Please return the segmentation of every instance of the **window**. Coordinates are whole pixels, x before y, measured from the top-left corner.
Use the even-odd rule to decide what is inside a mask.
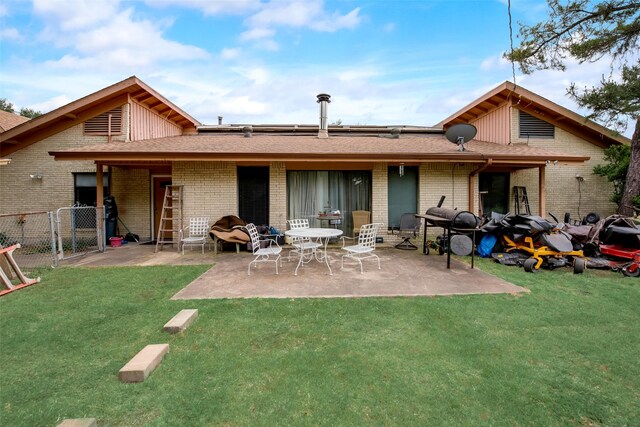
[[[96,190],[96,173],[74,173],[74,201],[76,206],[96,206],[97,191]],[[79,229],[93,229],[96,225],[96,221],[95,214],[89,214],[83,209],[74,219],[75,227]],[[103,174],[103,183],[104,195],[108,196],[108,174]]]
[[[555,127],[551,124],[535,117],[523,111],[519,111],[519,138],[529,138],[552,139],[554,138]]]
[[[96,184],[96,173],[74,173],[74,201],[76,205],[85,206],[96,206],[96,199],[97,195]],[[104,196],[109,195],[108,180],[108,173],[103,173],[103,186]]]
[[[352,211],[357,210],[364,210],[371,211],[371,171],[287,171],[288,219],[308,218],[312,226],[320,227],[322,223],[317,220],[317,215],[322,212],[339,210],[342,215],[341,224],[332,224],[341,227],[346,234],[350,234],[353,226]]]
[[[105,112],[84,122],[84,133],[90,135],[117,135],[122,133],[122,108],[118,106],[118,108]]]

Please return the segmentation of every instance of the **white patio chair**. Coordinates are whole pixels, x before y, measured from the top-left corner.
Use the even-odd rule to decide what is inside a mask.
[[[355,260],[360,264],[361,274],[363,273],[363,267],[362,260],[369,258],[376,258],[378,263],[378,269],[381,269],[379,257],[374,253],[376,242],[376,237],[378,232],[383,226],[383,224],[378,223],[362,225],[358,236],[358,242],[356,245],[344,246],[346,239],[353,239],[349,237],[342,237],[343,241],[343,250],[348,252],[342,256],[341,263],[341,269],[344,269],[344,259],[347,258]]]
[[[179,242],[182,247],[182,253],[184,256],[184,250],[185,246],[202,246],[202,252],[204,255],[204,248],[207,242],[209,227],[209,217],[197,217],[189,219],[189,225],[179,231]]]
[[[250,262],[248,268],[248,275],[250,275],[251,265],[260,262],[275,262],[276,266],[276,274],[278,274],[278,262],[282,263],[280,254],[282,249],[274,239],[261,240],[255,225],[252,223],[248,223],[245,227],[249,233],[251,241],[253,255],[255,256],[255,259]],[[267,247],[262,247],[261,242],[268,241],[269,243]]]
[[[318,248],[322,246],[320,242],[312,240],[308,238],[296,237],[292,237],[292,245],[294,249],[290,249],[288,256],[288,260],[291,261],[291,255],[294,254],[301,256],[303,255],[305,251],[309,251],[310,254],[313,254]],[[289,226],[291,230],[298,229],[306,229],[310,228],[308,219],[291,219],[293,220],[288,220]]]

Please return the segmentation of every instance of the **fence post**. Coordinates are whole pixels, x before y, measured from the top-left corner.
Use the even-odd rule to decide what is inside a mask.
[[[97,224],[101,224],[101,226],[98,226],[97,234],[98,246],[100,252],[105,252],[107,243],[106,240],[106,207],[103,205],[97,207],[96,211],[97,219]]]
[[[51,211],[47,212],[49,221],[50,229],[51,248],[52,262],[52,267],[57,267],[58,263],[56,252],[57,254],[56,247],[55,231],[54,224],[53,213],[54,212]]]
[[[60,210],[61,212],[62,208],[59,208],[56,212],[56,219],[58,238],[58,248],[59,250],[58,259],[64,259],[64,248],[62,240],[61,225]]]

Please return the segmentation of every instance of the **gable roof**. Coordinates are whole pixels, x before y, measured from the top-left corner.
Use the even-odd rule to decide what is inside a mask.
[[[135,76],[131,77],[107,87],[12,128],[0,134],[0,152],[3,156],[25,146],[39,141],[85,121],[90,118],[120,106],[132,100],[142,104],[147,108],[159,114],[164,116],[184,129],[189,129],[195,132],[200,123]]]
[[[555,103],[522,87],[506,81],[437,124],[445,129],[452,125],[460,123],[471,123],[498,108],[508,104],[533,116],[539,118],[594,144],[603,147],[607,147],[613,144],[631,144],[629,139]]]
[[[4,132],[21,124],[30,120],[29,118],[21,116],[17,114],[4,111],[0,109],[0,133]]]

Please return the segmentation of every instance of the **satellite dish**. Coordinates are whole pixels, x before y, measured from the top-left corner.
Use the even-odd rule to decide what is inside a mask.
[[[450,127],[445,133],[446,138],[451,142],[457,144],[459,147],[459,151],[465,151],[464,144],[468,142],[474,138],[477,132],[476,127],[470,124],[463,123],[461,124],[456,124]]]

